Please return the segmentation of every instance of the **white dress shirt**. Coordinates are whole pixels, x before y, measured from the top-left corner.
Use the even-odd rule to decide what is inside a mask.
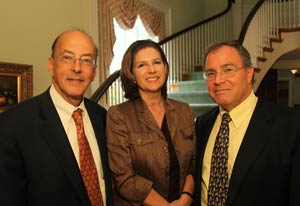
[[[56,90],[53,84],[50,89],[50,95],[57,111],[69,141],[75,157],[77,161],[79,167],[80,167],[79,152],[79,148],[77,138],[77,132],[75,122],[72,117],[73,112],[79,108],[82,109],[82,115],[84,127],[84,130],[90,146],[97,170],[100,187],[104,204],[104,206],[106,205],[105,197],[105,184],[100,155],[98,144],[94,132],[89,116],[83,101],[81,103],[78,107],[73,106],[62,98],[60,94]]]

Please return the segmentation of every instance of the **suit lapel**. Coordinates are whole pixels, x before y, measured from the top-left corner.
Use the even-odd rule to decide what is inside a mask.
[[[153,132],[157,133],[160,138],[165,139],[164,135],[163,134],[158,125],[157,125],[155,120],[149,109],[147,107],[143,102],[141,99],[137,99],[139,100],[134,101],[136,112],[137,110],[137,116],[138,120]]]
[[[210,111],[202,116],[198,117],[195,125],[196,131],[196,159],[195,190],[194,192],[195,196],[195,200],[194,200],[196,204],[200,204],[201,200],[201,189],[202,173],[202,169],[203,161],[205,150],[211,130],[213,126],[219,111],[218,107],[215,107]]]
[[[41,96],[41,112],[40,117],[41,131],[43,135],[45,140],[52,151],[58,162],[60,164],[66,175],[70,181],[81,198],[84,204],[87,205],[89,204],[89,199],[85,189],[84,185],[76,159],[67,137],[60,119],[56,110],[53,104],[48,91]]]
[[[105,121],[105,115],[99,114],[96,110],[91,108],[91,104],[87,101],[85,101],[85,105],[87,109],[89,115],[93,128],[97,141],[98,145],[100,149],[101,155],[102,157],[103,143],[105,143],[105,127],[104,129],[105,122],[102,121]]]
[[[157,125],[155,120],[149,109],[147,107],[142,101],[143,100],[136,100],[135,103],[135,107],[137,111],[137,116],[139,121],[151,130],[156,133],[162,138],[165,140],[165,137],[158,125]],[[169,100],[167,98],[166,103],[166,111],[167,119],[172,119],[172,124],[168,124],[169,131],[172,138],[173,137],[174,139],[177,130],[177,126],[179,122],[179,120],[178,116],[174,111],[175,109]]]
[[[176,135],[177,130],[179,122],[179,118],[176,112],[175,113],[175,109],[174,107],[168,99],[167,98],[166,105],[166,115],[167,119],[172,120],[172,124],[168,124],[168,126],[171,138],[174,139]]]
[[[256,107],[252,117],[251,118],[250,122],[236,158],[232,174],[230,181],[228,196],[228,202],[231,203],[234,199],[238,191],[241,184],[249,169],[254,163],[257,158],[263,150],[267,141],[270,137],[269,133],[270,129],[269,128],[270,126],[268,122],[271,117],[270,113],[266,112],[266,108],[264,108],[260,100],[259,100]]]
[[[201,163],[200,167],[201,165],[200,171],[202,171],[202,161],[204,156],[206,145],[208,141],[210,134],[216,119],[219,112],[219,108],[217,107],[216,107],[209,113],[205,116],[198,117],[196,124],[196,131],[197,139],[196,146],[199,153],[198,152],[197,159],[199,155],[199,161],[197,161]]]

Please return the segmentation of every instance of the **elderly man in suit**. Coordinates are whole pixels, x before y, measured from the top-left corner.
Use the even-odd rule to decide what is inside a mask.
[[[73,29],[64,32],[57,37],[52,46],[52,54],[48,61],[48,69],[52,79],[52,86],[42,94],[25,101],[10,109],[3,112],[0,116],[0,205],[11,206],[63,206],[67,205],[78,206],[111,206],[111,185],[105,135],[106,110],[99,105],[83,97],[86,90],[95,77],[96,69],[97,49],[91,37],[86,33],[77,29]]]
[[[205,56],[205,76],[209,93],[212,98],[219,106],[209,111],[205,114],[197,118],[196,125],[197,142],[196,147],[195,200],[195,205],[208,206],[218,205],[243,206],[293,206],[300,205],[300,127],[299,123],[300,115],[299,111],[268,102],[256,97],[252,88],[254,69],[251,65],[250,56],[247,50],[236,42],[221,42],[211,46]]]

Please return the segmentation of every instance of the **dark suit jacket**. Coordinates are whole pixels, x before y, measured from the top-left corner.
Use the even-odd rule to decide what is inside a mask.
[[[236,206],[300,206],[300,201],[300,122],[300,114],[298,110],[282,107],[276,104],[263,101],[259,99],[236,158],[231,177],[229,187],[227,205]],[[196,145],[196,158],[195,205],[199,206],[201,198],[201,185],[202,163],[205,149],[209,135],[219,111],[217,107],[202,116],[197,118],[196,127],[197,142]]]
[[[88,196],[74,155],[60,119],[52,101],[48,90],[42,94],[21,103],[17,106],[3,112],[0,117],[0,204],[4,206],[64,206],[68,205],[73,206],[86,206],[90,204]],[[105,122],[106,110],[90,100],[85,99],[85,105],[89,114],[98,143],[101,154],[101,158],[105,181],[107,205],[112,205],[111,198],[111,185],[107,153],[105,134]]]

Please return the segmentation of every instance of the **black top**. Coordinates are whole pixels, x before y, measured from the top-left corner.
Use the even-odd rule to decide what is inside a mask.
[[[174,148],[172,142],[166,118],[166,115],[164,115],[164,118],[162,124],[161,129],[165,136],[166,140],[168,143],[168,148],[170,164],[169,175],[169,184],[168,201],[171,202],[177,199],[179,199],[180,181],[180,170],[178,161],[176,153]]]

